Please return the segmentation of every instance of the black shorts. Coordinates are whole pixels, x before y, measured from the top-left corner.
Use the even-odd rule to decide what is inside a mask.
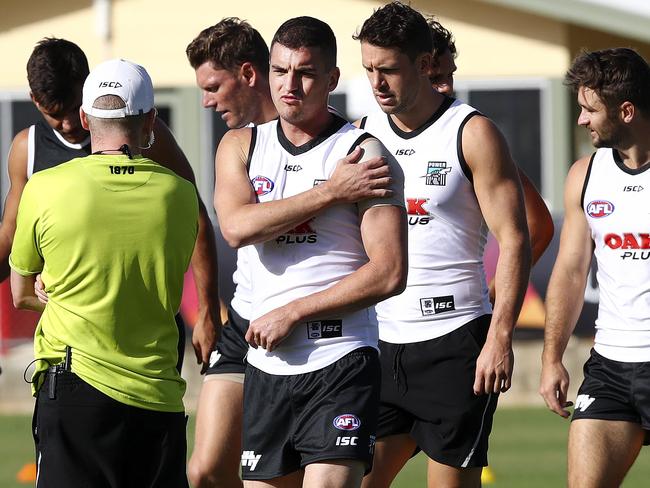
[[[81,487],[122,488],[185,488],[189,486],[186,476],[186,419],[183,412],[170,413],[147,410],[123,404],[105,395],[70,372],[57,373],[55,399],[49,398],[50,382],[48,374],[38,394],[34,416],[34,437],[36,449],[39,488]]]
[[[371,468],[378,411],[380,376],[378,353],[374,348],[364,347],[353,351],[327,367],[316,371],[297,375],[270,375],[250,365],[247,366],[244,385],[243,448],[241,461],[244,480],[267,480],[289,474],[311,463],[327,460],[340,459],[360,460],[366,464],[367,473]]]
[[[205,374],[208,375],[230,373],[245,373],[245,359],[249,346],[245,339],[245,335],[249,325],[249,321],[239,316],[233,308],[229,305],[228,310],[228,320],[222,329],[221,336],[215,347],[210,357],[210,365]]]
[[[488,438],[491,431],[493,416],[497,404],[498,394],[474,395],[473,388],[477,358],[485,342],[491,316],[484,315],[441,337],[425,341],[406,344],[395,344],[379,341],[382,373],[381,402],[377,438],[400,434],[410,434],[419,448],[435,461],[455,467],[475,467],[487,465]]]
[[[650,362],[622,362],[611,360],[602,356],[592,349],[590,357],[584,365],[584,379],[579,389],[575,404],[572,420],[581,419],[594,419],[632,422],[641,425],[646,432],[645,446],[650,444],[650,439],[648,435],[650,428]]]

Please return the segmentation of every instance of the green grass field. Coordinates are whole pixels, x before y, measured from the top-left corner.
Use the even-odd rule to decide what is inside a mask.
[[[569,423],[541,408],[520,408],[497,410],[491,442],[490,457],[491,468],[495,476],[495,482],[485,486],[497,488],[544,488],[565,486],[566,466],[566,436]],[[0,488],[18,488],[31,485],[21,484],[16,481],[16,474],[22,466],[33,458],[33,447],[31,442],[30,427],[31,419],[27,416],[0,416]],[[393,486],[400,488],[421,487],[425,486],[425,459],[421,455],[409,462],[396,481]],[[650,486],[650,458],[647,452],[643,451],[629,474],[623,486],[627,488],[640,488]],[[192,418],[187,432],[194,432]]]

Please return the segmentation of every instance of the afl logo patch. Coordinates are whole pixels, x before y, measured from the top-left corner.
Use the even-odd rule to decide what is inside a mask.
[[[265,195],[269,193],[273,190],[274,186],[274,182],[267,177],[258,175],[251,180],[252,185],[255,191],[256,195],[260,196]]]
[[[343,414],[338,416],[333,420],[333,424],[335,428],[341,430],[350,431],[357,430],[361,426],[361,422],[359,418],[352,414]]]
[[[591,202],[587,206],[587,212],[590,217],[595,218],[600,218],[608,216],[614,212],[614,206],[611,202],[604,200],[596,200]]]

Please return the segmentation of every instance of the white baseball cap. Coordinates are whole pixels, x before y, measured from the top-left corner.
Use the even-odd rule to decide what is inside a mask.
[[[99,118],[119,118],[146,113],[154,108],[154,98],[152,81],[146,70],[141,66],[123,59],[113,59],[97,65],[90,73],[84,83],[83,90],[82,109],[86,114]],[[118,109],[105,109],[93,108],[93,105],[98,98],[105,95],[116,95],[124,101],[126,107]]]

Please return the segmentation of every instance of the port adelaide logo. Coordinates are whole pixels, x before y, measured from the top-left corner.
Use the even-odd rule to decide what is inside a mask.
[[[595,218],[601,218],[606,217],[614,212],[614,205],[610,202],[606,200],[594,200],[589,203],[586,208],[587,213],[590,217]]]
[[[447,166],[447,162],[435,161],[429,161],[427,164],[427,171],[425,176],[426,180],[425,181],[426,185],[441,186],[445,186],[446,184],[447,175],[450,173],[452,168]]]

